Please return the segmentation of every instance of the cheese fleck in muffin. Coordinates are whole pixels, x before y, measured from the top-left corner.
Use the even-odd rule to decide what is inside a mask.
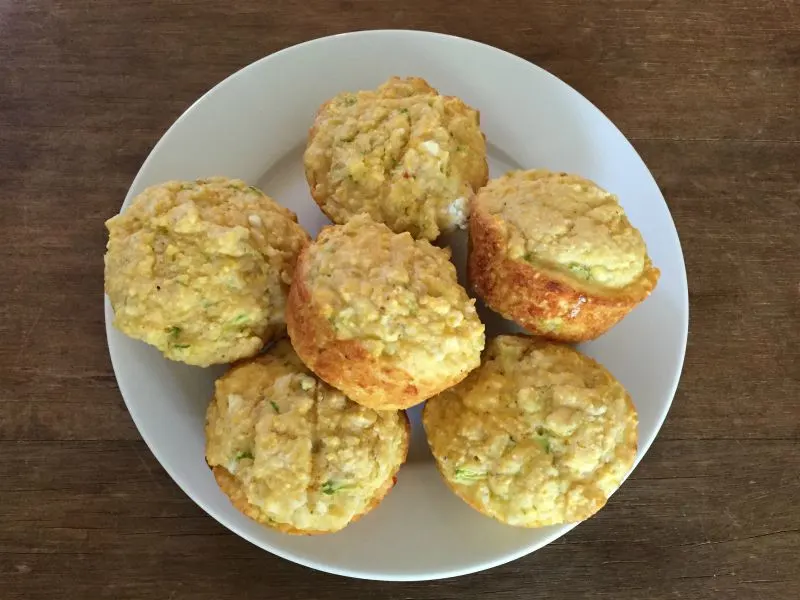
[[[461,383],[426,402],[422,421],[437,465],[446,482],[459,497],[481,513],[513,526],[534,527],[574,522],[588,518],[601,509],[634,464],[637,447],[637,413],[627,392],[604,367],[568,346],[522,336],[500,336],[489,341],[482,364]]]
[[[115,313],[114,325],[123,333],[157,347],[167,358],[199,366],[228,362],[256,354],[264,344],[285,330],[285,302],[298,253],[309,237],[296,222],[295,215],[243,181],[217,177],[193,182],[171,181],[145,189],[124,212],[107,221],[109,238],[105,260],[105,288]]]
[[[474,302],[457,282],[455,268],[449,260],[449,253],[423,240],[414,240],[409,233],[395,234],[387,227],[362,214],[344,225],[325,228],[316,241],[301,252],[289,298],[287,314],[288,333],[298,354],[312,371],[362,405],[378,409],[405,408],[418,403],[463,379],[469,371],[478,366],[484,343],[484,328],[475,311]]]
[[[339,392],[319,380],[303,365],[287,341],[282,340],[262,355],[236,365],[216,382],[214,396],[207,413],[206,430],[206,458],[220,487],[237,509],[260,523],[284,532],[298,534],[317,534],[337,531],[378,505],[394,484],[395,475],[406,457],[409,440],[409,423],[404,413],[397,411],[375,411],[355,404]]]
[[[511,172],[490,182],[473,200],[470,230],[469,279],[476,292],[494,310],[533,333],[560,341],[582,341],[596,338],[614,325],[652,292],[660,274],[651,262],[641,235],[629,222],[616,197],[590,181],[577,176],[540,170]]]
[[[485,141],[479,126],[479,114],[456,97],[442,96],[421,78],[402,79],[393,77],[376,90],[339,94],[320,109],[310,133],[304,159],[306,175],[313,197],[322,209],[334,222],[342,224],[357,214],[368,213],[374,220],[384,223],[397,233],[407,231],[417,238],[433,240],[443,232],[465,227],[469,200],[477,189],[486,183],[488,176]]]

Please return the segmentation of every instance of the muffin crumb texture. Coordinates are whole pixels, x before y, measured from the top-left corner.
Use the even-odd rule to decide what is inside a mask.
[[[485,141],[480,129],[478,113],[457,98],[442,95],[420,78],[401,79],[394,77],[375,90],[339,94],[321,108],[312,127],[304,160],[306,175],[312,195],[322,209],[334,222],[342,224],[362,211],[398,232],[409,231],[414,237],[433,240],[443,232],[465,227],[469,200],[477,189],[486,183],[488,175]]]
[[[171,359],[201,366],[229,362],[256,354],[264,345],[285,329],[285,305],[297,255],[308,239],[292,212],[280,206],[258,189],[239,180],[216,177],[192,182],[173,181],[148,188],[124,211],[107,222],[109,238],[105,260],[105,288],[115,313],[114,325],[125,334],[155,346]]]
[[[616,196],[581,177],[538,170],[513,172],[489,183],[480,196],[481,207],[502,222],[506,236],[506,252],[511,259],[540,263],[557,269],[561,269],[582,280],[611,288],[622,288],[636,280],[645,269],[646,248],[641,235],[629,222]]]
[[[206,434],[207,439],[206,456],[223,490],[244,513],[265,525],[291,533],[323,533],[339,530],[378,504],[394,483],[393,478],[406,456],[408,445],[408,425],[405,415],[397,411],[375,411],[358,405],[314,376],[297,357],[288,341],[282,340],[265,354],[235,366],[216,382],[214,397],[207,413]]]
[[[469,230],[468,274],[474,290],[490,308],[534,334],[564,342],[579,342],[597,338],[616,324],[649,295],[656,286],[660,273],[652,264],[640,233],[632,226],[615,196],[582,177],[543,170],[511,171],[492,181],[479,191],[472,204]]]
[[[429,400],[422,419],[434,457],[445,480],[458,496],[482,513],[514,526],[535,527],[580,521],[599,511],[633,465],[637,447],[637,414],[625,389],[600,365],[572,348],[522,336],[499,336],[488,344],[483,364],[458,385]]]
[[[385,225],[373,222],[367,215],[360,215],[343,226],[334,226],[323,231],[316,242],[309,246],[301,260],[296,285],[302,286],[307,299],[291,290],[289,332],[301,357],[321,376],[344,391],[356,401],[372,405],[372,392],[359,389],[347,376],[347,365],[338,365],[340,371],[327,373],[316,370],[325,361],[304,355],[302,338],[310,334],[302,328],[323,328],[327,334],[314,336],[315,343],[308,346],[312,352],[320,345],[333,347],[354,342],[365,352],[370,363],[363,366],[363,370],[387,368],[394,374],[407,380],[412,403],[416,403],[458,381],[479,364],[480,354],[484,344],[484,327],[477,315],[473,301],[457,282],[455,268],[449,260],[449,253],[422,240],[414,240],[409,233],[394,234]],[[293,327],[292,313],[303,308],[314,313],[315,325],[299,319],[297,327]],[[401,397],[392,401],[402,403]]]

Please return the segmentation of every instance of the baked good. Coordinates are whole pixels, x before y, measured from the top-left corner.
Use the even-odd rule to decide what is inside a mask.
[[[228,362],[256,354],[264,344],[285,331],[285,303],[297,255],[309,237],[297,223],[294,213],[279,205],[260,191],[240,180],[216,177],[194,181],[172,181],[147,188],[120,214],[107,221],[109,239],[105,256],[105,289],[114,310],[114,325],[125,334],[157,347],[167,358],[199,366]]]
[[[214,396],[207,413],[206,430],[206,458],[220,487],[237,509],[260,523],[287,533],[313,534],[337,531],[377,506],[394,484],[396,473],[406,457],[409,440],[409,422],[401,411],[375,411],[358,405],[314,376],[297,357],[288,341],[282,339],[262,355],[236,364],[216,382]]]
[[[596,338],[614,325],[652,292],[660,273],[651,263],[642,236],[629,222],[616,197],[590,181],[578,176],[541,170],[511,172],[491,182],[475,196],[471,210],[468,267],[470,285],[489,307],[533,333],[558,341],[577,342]]]
[[[304,157],[305,171],[313,198],[331,220],[340,225],[359,213],[367,213],[376,221],[384,223],[397,233],[407,231],[417,238],[433,240],[443,232],[465,227],[469,200],[474,191],[486,183],[488,175],[485,142],[479,126],[479,113],[457,98],[441,95],[424,80],[414,77],[403,79],[393,77],[376,90],[339,94],[321,107],[311,128]]]
[[[524,336],[499,336],[488,343],[482,365],[456,386],[427,401],[423,413],[423,422],[429,444],[445,482],[459,497],[481,513],[513,526],[534,527],[574,522],[588,518],[602,508],[610,494],[615,491],[633,465],[637,448],[637,413],[627,392],[604,367],[568,346]]]
[[[343,225],[324,228],[316,241],[305,248],[300,255],[289,297],[287,313],[288,333],[299,356],[312,371],[356,402],[377,409],[394,409],[410,407],[458,382],[479,364],[484,342],[484,328],[475,311],[474,302],[457,282],[455,268],[449,260],[449,252],[422,240],[414,240],[409,233],[396,234],[384,225],[373,221],[366,215],[359,215]]]

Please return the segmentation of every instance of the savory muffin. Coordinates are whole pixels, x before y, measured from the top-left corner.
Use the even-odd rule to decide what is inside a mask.
[[[479,126],[479,114],[456,97],[442,96],[421,78],[400,79],[394,76],[376,90],[340,94],[322,106],[311,129],[304,158],[306,176],[313,197],[327,216],[340,225],[355,215],[366,212],[376,221],[384,223],[397,233],[408,231],[416,238],[434,240],[443,232],[465,227],[469,200],[477,189],[486,183],[488,175],[485,141]]]
[[[256,354],[264,344],[285,330],[285,304],[298,252],[310,238],[297,223],[295,215],[244,181],[216,177],[192,182],[172,181],[151,187],[136,197],[126,210],[106,222],[109,238],[105,260],[105,288],[115,313],[114,325],[125,334],[157,347],[167,358],[199,366],[228,362]]]
[[[427,402],[423,412],[423,424],[438,467],[448,486],[463,500],[483,514],[514,526],[535,527],[580,521],[596,513],[618,487],[634,463],[637,447],[637,414],[627,392],[604,367],[570,347],[523,336],[501,336],[489,341],[481,367],[470,374],[464,381]]]
[[[342,226],[324,228],[318,239],[301,252],[289,297],[287,313],[288,332],[297,353],[307,366],[320,377],[362,405],[379,409],[408,408],[462,380],[469,371],[478,366],[484,343],[484,327],[478,317],[472,300],[457,282],[455,268],[449,260],[449,252],[422,240],[414,240],[409,233],[399,234],[361,214]]]
[[[555,340],[573,342],[594,339],[609,329],[649,295],[657,283],[659,272],[651,263],[641,234],[630,224],[617,198],[590,181],[577,176],[540,170],[511,172],[490,182],[473,200],[470,227],[468,272],[471,285],[489,307],[533,333]]]
[[[297,357],[288,341],[282,340],[260,356],[237,364],[216,382],[214,396],[207,412],[206,429],[206,458],[220,487],[237,509],[258,522],[281,531],[298,534],[317,534],[337,531],[377,506],[394,484],[396,473],[406,457],[409,440],[409,422],[401,411],[376,411],[360,406],[315,377]]]

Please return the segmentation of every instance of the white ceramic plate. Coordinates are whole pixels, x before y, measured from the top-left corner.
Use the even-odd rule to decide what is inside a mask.
[[[125,205],[147,186],[171,179],[192,179],[215,175],[238,177],[256,185],[298,214],[300,222],[313,236],[327,221],[309,196],[302,169],[302,150],[315,112],[324,101],[342,91],[374,88],[392,75],[421,76],[444,93],[458,96],[481,111],[482,128],[488,139],[492,178],[513,167],[542,167],[581,174],[618,195],[633,224],[642,231],[652,258],[663,274],[655,293],[608,334],[582,348],[612,371],[630,391],[640,413],[640,458],[651,444],[669,409],[682,367],[688,328],[688,297],[685,270],[677,234],[663,197],[646,166],[626,139],[603,114],[573,89],[538,67],[498,49],[459,38],[413,31],[367,31],[314,40],[273,54],[237,72],[207,93],[182,115],[157,144],[142,167],[126,197]],[[306,566],[346,576],[387,580],[420,580],[449,577],[486,569],[528,554],[568,532],[570,525],[529,530],[507,527],[474,511],[452,494],[439,479],[420,428],[417,409],[411,411],[414,435],[408,463],[401,470],[396,487],[376,510],[341,532],[325,536],[295,537],[273,532],[240,515],[218,489],[204,459],[204,415],[219,368],[203,370],[167,361],[155,349],[127,338],[111,327],[112,312],[106,299],[108,343],[119,387],[142,437],[169,474],[197,504],[232,531],[268,551]],[[512,329],[507,323],[482,311],[489,333]],[[463,235],[453,238],[456,262],[463,262]]]

